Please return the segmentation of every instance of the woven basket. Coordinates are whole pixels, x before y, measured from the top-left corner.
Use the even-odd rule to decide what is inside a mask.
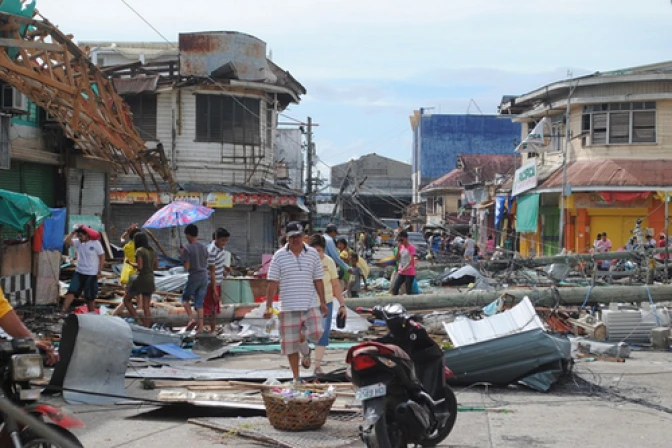
[[[303,431],[319,429],[324,425],[326,421],[331,408],[336,399],[336,396],[331,397],[313,398],[309,400],[293,399],[289,399],[267,392],[263,392],[262,395],[266,410],[268,419],[273,427],[278,430],[291,431]]]

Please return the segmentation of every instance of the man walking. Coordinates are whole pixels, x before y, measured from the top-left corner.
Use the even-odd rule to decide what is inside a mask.
[[[464,243],[465,252],[464,253],[465,259],[470,262],[474,260],[475,250],[476,244],[471,234],[468,234],[466,239]]]
[[[72,279],[63,305],[62,312],[66,314],[70,306],[76,297],[83,295],[86,301],[89,312],[95,312],[95,300],[98,294],[98,279],[101,275],[105,259],[105,252],[99,240],[92,240],[84,227],[79,227],[65,237],[64,243],[68,246],[74,247],[77,252],[77,267]]]
[[[210,319],[209,325],[211,334],[215,329],[215,321],[214,316],[220,313],[221,309],[221,284],[225,276],[231,272],[231,253],[225,250],[230,234],[225,228],[218,228],[213,234],[213,240],[207,248],[208,255],[209,285],[204,302],[204,315]]]
[[[301,355],[301,365],[308,370],[311,365],[309,341],[314,343],[318,342],[323,331],[321,320],[328,315],[323,278],[323,268],[318,252],[303,242],[304,229],[299,222],[290,222],[286,227],[288,245],[278,250],[274,255],[269,267],[267,278],[268,282],[265,318],[270,318],[274,298],[279,289],[280,308],[279,325],[282,353],[288,357],[294,381],[299,382],[299,355]],[[319,309],[316,297],[316,293],[319,298]]]
[[[181,256],[184,267],[188,272],[188,278],[184,290],[182,300],[185,310],[190,320],[187,329],[193,329],[195,325],[198,333],[203,333],[204,317],[204,312],[203,307],[208,285],[207,265],[208,255],[206,247],[198,241],[198,227],[193,224],[188,224],[184,231],[188,244],[180,249]],[[191,301],[193,301],[193,307],[197,315],[197,321],[194,320],[194,315],[192,311]]]
[[[338,234],[337,226],[333,224],[330,224],[326,227],[324,236],[326,244],[326,248],[325,252],[336,264],[339,267],[346,273],[350,271],[350,268],[347,264],[341,257],[339,251],[336,246],[335,239]]]

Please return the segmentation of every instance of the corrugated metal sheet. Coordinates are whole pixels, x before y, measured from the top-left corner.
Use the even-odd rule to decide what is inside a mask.
[[[533,373],[549,369],[560,369],[570,361],[571,344],[567,338],[554,336],[538,329],[453,349],[445,352],[445,358],[446,364],[457,378],[448,380],[450,384],[467,385],[482,382],[498,385],[507,385],[515,382]]]
[[[157,74],[156,76],[141,76],[129,78],[113,78],[113,84],[119,95],[130,94],[137,94],[145,92],[152,92],[156,91],[159,78]]]
[[[105,173],[70,168],[68,175],[68,212],[72,215],[102,216],[105,204]]]
[[[606,187],[656,187],[661,186],[665,187],[672,186],[672,160],[634,160],[613,159],[607,160],[578,161],[570,163],[567,167],[567,184],[577,187],[583,186]],[[562,187],[562,173],[559,169],[538,187],[545,188]]]
[[[179,35],[180,65],[180,74],[184,76],[214,77],[252,81],[265,81],[269,76],[276,77],[269,70],[266,57],[266,43],[253,36],[236,32],[204,32],[202,33],[184,33]]]

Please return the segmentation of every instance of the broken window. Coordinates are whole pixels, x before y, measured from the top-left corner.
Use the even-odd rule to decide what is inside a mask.
[[[640,143],[656,143],[656,102],[634,102],[632,103],[614,103],[585,106],[582,118],[582,132],[590,134],[590,144],[595,145],[627,144]]]
[[[133,122],[141,137],[145,140],[157,140],[157,95],[153,94],[138,94],[125,96],[124,99],[130,108],[133,118]]]
[[[260,103],[259,99],[239,98],[223,95],[207,95],[197,94],[196,99],[196,142],[212,142],[251,145],[261,145],[260,112]]]

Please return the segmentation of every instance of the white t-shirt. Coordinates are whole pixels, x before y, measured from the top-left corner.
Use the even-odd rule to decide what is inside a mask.
[[[105,253],[99,240],[91,240],[83,243],[78,239],[74,238],[72,241],[74,247],[77,251],[77,272],[86,275],[97,275],[99,271],[100,258],[99,257]]]

